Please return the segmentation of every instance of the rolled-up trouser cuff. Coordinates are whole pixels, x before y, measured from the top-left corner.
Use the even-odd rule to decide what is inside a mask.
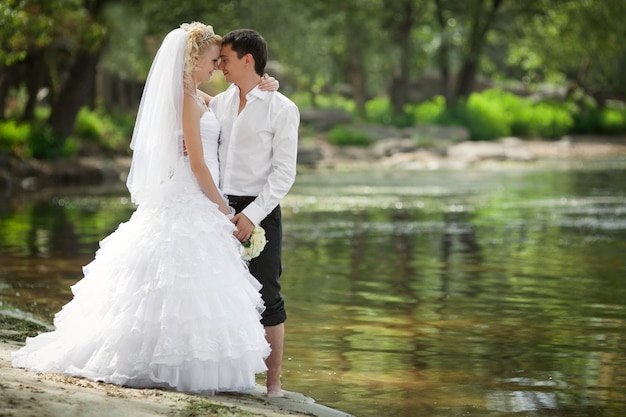
[[[282,297],[279,302],[268,308],[267,305],[265,311],[263,312],[261,322],[265,326],[274,326],[285,322],[287,317],[286,315],[286,311],[284,307],[284,300]]]

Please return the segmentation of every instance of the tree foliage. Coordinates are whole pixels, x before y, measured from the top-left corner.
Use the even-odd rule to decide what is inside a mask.
[[[60,138],[61,145],[65,137],[71,133],[76,114],[81,106],[93,100],[93,92],[88,89],[98,62],[99,55],[106,41],[107,27],[99,21],[99,14],[107,1],[53,0],[16,0],[3,3],[0,7],[0,36],[3,45],[8,46],[0,56],[0,64],[2,71],[0,78],[0,118],[4,118],[6,100],[11,88],[25,89],[27,99],[21,115],[22,120],[33,121],[35,117],[35,108],[42,95],[51,105],[51,111],[47,122],[51,135]]]
[[[530,92],[549,83],[565,91],[564,97],[587,103],[589,97],[602,106],[608,99],[623,99],[626,94],[626,31],[622,22],[626,16],[626,3],[601,0],[529,0],[522,2],[510,0],[374,0],[316,1],[266,0],[261,3],[250,0],[217,1],[161,0],[126,2],[111,0],[6,0],[0,7],[0,117],[34,121],[37,106],[48,106],[51,114],[44,122],[61,141],[72,131],[76,115],[81,107],[103,103],[108,111],[135,109],[152,58],[164,35],[182,22],[197,20],[210,24],[221,34],[238,27],[251,27],[260,31],[270,44],[270,72],[281,80],[281,90],[289,94],[305,92],[310,106],[320,105],[320,96],[336,95],[350,99],[359,114],[366,117],[367,102],[375,97],[388,97],[391,111],[400,117],[408,104],[442,94],[449,108],[467,100],[473,91],[504,80]],[[9,99],[22,96],[21,107],[15,107]]]
[[[542,13],[537,13],[525,25],[520,27],[518,39],[513,45],[507,58],[509,64],[523,68],[528,82],[556,81],[562,83],[567,89],[569,94],[585,94],[593,97],[602,104],[607,98],[624,98],[626,91],[626,77],[623,75],[626,63],[626,31],[622,22],[626,16],[626,3],[589,0],[585,1],[565,0],[557,3],[543,2]]]

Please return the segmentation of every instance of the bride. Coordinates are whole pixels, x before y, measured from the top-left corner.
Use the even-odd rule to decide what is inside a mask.
[[[127,183],[132,199],[138,206],[130,219],[102,241],[93,261],[83,269],[84,277],[72,287],[74,297],[54,318],[55,330],[27,339],[25,346],[12,354],[12,365],[40,372],[57,372],[130,387],[161,387],[193,392],[242,391],[255,387],[255,374],[266,371],[264,359],[271,353],[259,318],[264,308],[259,292],[260,286],[241,258],[242,246],[233,235],[234,226],[229,220],[230,210],[216,183],[218,176],[217,146],[220,127],[216,118],[197,94],[198,85],[209,80],[218,63],[221,39],[209,26],[194,22],[173,30],[165,38],[152,64],[141,101],[131,144],[134,154]],[[275,82],[267,81],[268,89],[275,87]]]

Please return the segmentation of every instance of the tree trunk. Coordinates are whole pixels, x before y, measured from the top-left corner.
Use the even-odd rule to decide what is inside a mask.
[[[9,94],[12,87],[19,87],[23,74],[24,68],[22,62],[18,62],[8,67],[4,66],[1,67],[0,78],[0,120],[6,120],[7,102],[9,98]]]
[[[317,99],[318,95],[315,88],[313,87],[315,82],[315,78],[313,74],[309,74],[309,82],[310,88],[308,88],[310,98],[311,102],[311,106],[314,108],[318,108],[318,104]]]
[[[346,14],[346,35],[347,57],[347,74],[350,81],[352,96],[355,103],[356,109],[359,115],[365,116],[365,104],[367,99],[366,86],[366,77],[363,71],[365,65],[362,60],[361,45],[359,41],[359,36],[361,29],[360,23],[357,18],[353,10],[349,7]]]
[[[357,111],[360,116],[365,115],[365,106],[367,98],[365,87],[365,76],[363,72],[363,65],[360,52],[356,44],[350,41],[355,38],[351,35],[348,40],[348,76],[350,80],[353,100],[354,100]]]
[[[73,131],[77,114],[81,107],[94,104],[96,87],[96,70],[104,44],[104,43],[93,49],[80,49],[73,58],[67,77],[51,104],[51,113],[47,122],[51,129],[53,136],[64,142]],[[111,0],[83,0],[83,4],[94,21],[98,21],[99,16],[104,7]]]
[[[27,100],[24,110],[21,117],[22,121],[31,122],[35,121],[35,111],[37,104],[37,98],[40,88],[44,85],[44,81],[48,67],[45,61],[43,51],[37,51],[29,55],[25,61],[24,82],[26,86]]]
[[[100,51],[92,52],[83,50],[77,53],[75,58],[69,70],[68,76],[52,103],[51,113],[48,122],[55,137],[63,141],[73,132],[76,117],[80,108],[93,103],[94,99],[95,79],[96,67],[99,61]]]
[[[466,98],[472,93],[474,88],[478,71],[480,58],[484,49],[486,36],[491,27],[498,9],[504,0],[493,0],[491,7],[485,14],[484,10],[486,6],[485,1],[481,1],[475,8],[469,42],[457,79],[456,86],[456,92],[452,98],[453,102],[452,107],[459,98]]]
[[[447,22],[444,16],[443,9],[443,5],[441,0],[435,0],[436,10],[436,18],[440,28],[441,36],[441,43],[439,48],[437,60],[441,79],[441,92],[444,97],[447,109],[451,109],[454,101],[451,99],[450,72],[449,49],[450,49],[449,40],[447,33]]]
[[[402,115],[404,111],[404,107],[408,101],[410,86],[410,80],[411,50],[410,35],[416,20],[412,0],[406,0],[400,5],[401,11],[396,17],[401,19],[392,25],[393,31],[392,37],[400,50],[400,57],[393,70],[390,91],[390,99],[393,111],[395,115]]]
[[[10,84],[10,78],[7,74],[7,68],[3,66],[2,68],[2,72],[0,72],[0,121],[6,120],[6,103],[8,96]]]

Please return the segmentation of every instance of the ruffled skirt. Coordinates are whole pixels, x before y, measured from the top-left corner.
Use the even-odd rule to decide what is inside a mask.
[[[248,272],[246,264],[241,258],[241,246],[232,234],[234,226],[201,191],[194,181],[167,183],[160,197],[140,205],[130,219],[102,241],[93,261],[83,268],[84,278],[72,287],[74,297],[54,318],[55,330],[28,339],[25,346],[12,354],[12,365],[40,372],[57,372],[130,387],[168,387],[183,391],[213,393],[217,391],[245,391],[255,387],[255,374],[266,371],[264,360],[270,352],[260,320],[263,304],[259,293],[260,285]]]

